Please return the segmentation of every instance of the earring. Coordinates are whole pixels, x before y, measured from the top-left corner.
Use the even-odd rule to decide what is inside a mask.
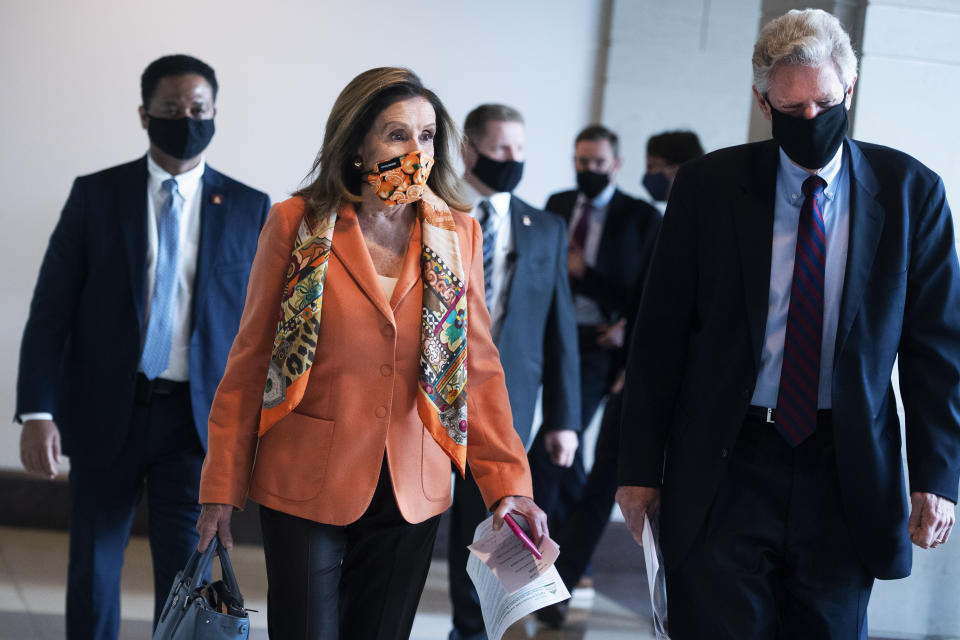
[[[362,161],[358,156],[353,162],[353,166],[358,170],[362,168]]]

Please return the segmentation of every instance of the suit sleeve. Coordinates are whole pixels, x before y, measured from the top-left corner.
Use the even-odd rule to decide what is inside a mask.
[[[542,428],[549,431],[566,429],[582,432],[579,377],[580,372],[576,318],[569,286],[567,267],[567,248],[566,227],[557,216],[556,261],[554,271],[554,288],[544,337],[543,352],[544,356],[542,409],[544,419]]]
[[[460,250],[464,258],[472,257],[469,264],[466,284],[468,311],[468,438],[467,457],[468,465],[488,508],[504,497],[513,495],[532,497],[532,482],[524,446],[515,430],[499,354],[490,335],[490,318],[486,308],[483,281],[482,236],[479,224],[471,219],[470,252]]]
[[[615,275],[605,274],[593,267],[587,266],[582,278],[574,279],[572,284],[573,292],[593,299],[603,308],[614,311],[619,317],[628,314],[628,303],[635,280],[634,273],[642,273],[649,261],[660,224],[660,213],[651,207],[649,211],[645,209],[634,211],[619,233],[626,235],[621,240],[625,255],[629,257],[629,272]]]
[[[684,374],[688,337],[695,320],[697,283],[696,211],[689,195],[697,191],[695,182],[681,170],[675,181],[669,205],[659,233],[630,343],[622,408],[621,439],[618,479],[620,485],[657,487],[661,485],[666,444]]]
[[[293,239],[301,218],[288,208],[277,205],[269,214],[260,237],[249,280],[246,300],[237,335],[230,350],[224,374],[214,398],[208,423],[208,451],[203,464],[199,499],[201,503],[230,504],[241,509],[245,504],[257,441],[263,392],[279,314],[285,268],[289,261]]]
[[[898,353],[901,391],[906,417],[907,453],[911,491],[930,492],[957,502],[960,479],[960,269],[955,248],[952,218],[942,181],[938,178],[921,209],[912,243],[902,333]]]
[[[71,329],[71,322],[81,294],[86,274],[85,217],[82,179],[76,179],[59,220],[52,234],[40,268],[21,345],[17,386],[17,403],[16,416],[26,413],[44,412],[54,414],[58,390],[56,389],[59,366]]]

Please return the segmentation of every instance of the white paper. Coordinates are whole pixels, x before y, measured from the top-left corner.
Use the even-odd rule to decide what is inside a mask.
[[[553,564],[560,550],[552,540],[545,541],[541,550],[543,557],[539,562],[505,524],[497,533],[492,530],[492,516],[477,527],[467,564],[467,571],[478,593],[483,618],[489,640],[499,640],[510,625],[534,611],[567,599],[570,595]],[[509,592],[506,584],[513,586],[519,583],[519,587]],[[493,565],[492,569],[480,556]],[[523,554],[516,552],[515,548],[522,550]]]
[[[666,598],[666,590],[664,574],[660,566],[658,551],[658,542],[648,516],[644,514],[644,525],[641,537],[650,598],[654,629],[657,640],[670,640],[666,630],[665,621],[667,617]]]
[[[542,541],[540,550],[542,558],[538,560],[518,538],[506,524],[497,531],[492,530],[492,516],[477,527],[475,531],[474,542],[467,547],[475,555],[499,578],[508,594],[512,594],[549,570],[554,564],[559,554],[559,548],[553,540],[548,537]],[[521,518],[514,520],[526,531],[526,522]]]

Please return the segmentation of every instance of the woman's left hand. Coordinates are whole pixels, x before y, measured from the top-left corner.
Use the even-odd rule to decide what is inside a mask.
[[[529,525],[532,540],[539,549],[543,539],[549,536],[546,514],[541,510],[531,498],[520,496],[507,496],[499,501],[493,513],[493,530],[499,530],[504,524],[504,516],[508,514],[515,514],[523,516]]]

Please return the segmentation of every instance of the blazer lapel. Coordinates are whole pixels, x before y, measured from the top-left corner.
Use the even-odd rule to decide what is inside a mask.
[[[146,155],[141,160],[135,163],[130,178],[117,185],[116,204],[115,208],[121,220],[123,244],[129,266],[128,272],[131,290],[139,326],[144,328],[147,237],[147,188],[148,176]]]
[[[861,305],[864,290],[871,271],[883,227],[885,209],[876,199],[879,189],[877,178],[865,157],[855,143],[848,139],[845,143],[845,149],[849,152],[850,188],[849,236],[846,269],[838,323],[834,362],[834,367]]]
[[[770,143],[760,147],[754,157],[748,161],[753,165],[747,167],[742,184],[743,190],[733,203],[734,226],[741,263],[747,317],[750,331],[755,367],[759,369],[768,311],[776,181],[778,162],[776,143]]]
[[[226,216],[229,206],[227,194],[222,193],[223,177],[207,165],[202,176],[200,214],[200,235],[199,239],[196,271],[194,279],[194,292],[191,313],[191,325],[196,326],[195,317],[198,300],[203,300],[208,279],[218,256],[221,240],[228,231]]]
[[[387,318],[393,321],[394,315],[379,283],[376,272],[364,240],[355,211],[351,204],[340,208],[333,235],[332,251],[355,281],[357,285],[375,307]]]

